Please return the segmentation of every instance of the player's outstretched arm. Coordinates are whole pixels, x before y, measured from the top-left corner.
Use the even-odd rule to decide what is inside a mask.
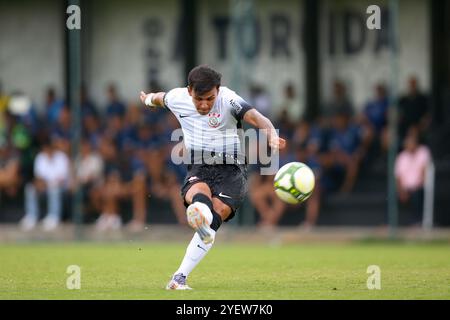
[[[164,99],[165,92],[161,92],[153,93],[146,94],[145,92],[141,91],[140,94],[140,98],[142,102],[143,103],[147,106],[154,107],[163,107],[164,103],[163,99]]]
[[[245,113],[243,118],[246,122],[255,127],[261,129],[266,130],[270,147],[277,149],[283,149],[286,145],[286,141],[282,138],[279,137],[271,121],[266,117],[260,113],[260,112],[253,108]]]

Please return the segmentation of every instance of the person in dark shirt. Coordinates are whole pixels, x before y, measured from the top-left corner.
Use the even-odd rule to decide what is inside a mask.
[[[50,88],[47,90],[46,97],[46,103],[45,118],[48,124],[52,125],[56,123],[58,121],[60,112],[64,108],[65,104],[65,103],[63,99],[59,99],[56,97],[56,93],[54,88]]]
[[[110,84],[107,89],[108,99],[109,101],[106,107],[106,114],[109,118],[109,116],[117,115],[121,117],[123,117],[125,114],[126,109],[124,103],[120,101],[115,85],[111,84]]]
[[[418,126],[420,134],[423,134],[428,126],[430,121],[429,106],[429,101],[427,96],[420,91],[417,78],[413,76],[408,79],[408,91],[406,95],[402,96],[399,100],[399,137],[400,141],[403,141],[409,128],[413,126]]]
[[[333,96],[332,100],[328,104],[328,105],[325,111],[329,114],[336,114],[338,113],[343,114],[347,114],[352,117],[354,114],[354,108],[352,103],[349,98],[347,93],[347,89],[344,83],[340,80],[335,80],[333,84]]]
[[[84,86],[83,85],[80,91],[80,95],[81,115],[82,119],[89,115],[98,116],[98,112],[96,107],[95,105],[90,98],[86,87]]]

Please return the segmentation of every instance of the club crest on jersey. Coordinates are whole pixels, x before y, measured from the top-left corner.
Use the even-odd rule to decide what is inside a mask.
[[[208,123],[210,127],[216,128],[220,123],[220,114],[218,113],[210,113],[208,114],[209,118]]]

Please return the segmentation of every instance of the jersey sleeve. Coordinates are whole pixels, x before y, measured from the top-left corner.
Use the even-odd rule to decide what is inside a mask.
[[[236,120],[241,120],[244,116],[246,112],[252,109],[253,109],[253,107],[241,97],[234,92],[230,90],[226,96],[226,101],[229,105],[231,109],[232,114]]]
[[[174,101],[176,100],[177,96],[177,89],[172,89],[164,94],[163,101],[164,107],[170,110],[172,110],[172,109],[174,105]]]

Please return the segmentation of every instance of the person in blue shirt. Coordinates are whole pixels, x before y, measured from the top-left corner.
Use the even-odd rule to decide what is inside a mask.
[[[125,115],[126,109],[125,105],[124,103],[120,101],[115,85],[111,84],[110,84],[107,89],[107,93],[109,102],[108,103],[106,107],[106,115],[109,117],[115,115],[122,117]]]
[[[389,102],[386,89],[383,84],[377,84],[375,87],[376,94],[374,99],[367,102],[364,108],[364,114],[373,128],[376,135],[379,135],[384,128],[386,127],[387,123],[387,114],[388,110]]]
[[[370,135],[369,140],[370,147],[368,155],[369,161],[377,157],[381,153],[386,153],[388,146],[387,124],[389,101],[386,88],[383,84],[380,83],[375,85],[375,96],[372,100],[368,101],[364,108],[360,122],[366,129]]]
[[[86,87],[82,85],[80,92],[81,117],[82,119],[89,115],[98,116],[98,112],[96,107],[92,100],[90,99],[88,91]]]
[[[49,88],[47,91],[46,97],[46,101],[45,118],[46,119],[48,124],[51,125],[55,124],[58,121],[61,110],[65,107],[65,103],[63,99],[59,99],[56,97],[56,93],[54,88]]]
[[[364,131],[352,121],[350,114],[341,111],[336,113],[332,117],[332,126],[330,132],[328,151],[328,161],[331,165],[327,173],[332,176],[334,185],[333,188],[337,188],[340,192],[345,193],[351,192],[356,181],[360,163],[364,157],[365,153],[363,141]]]

